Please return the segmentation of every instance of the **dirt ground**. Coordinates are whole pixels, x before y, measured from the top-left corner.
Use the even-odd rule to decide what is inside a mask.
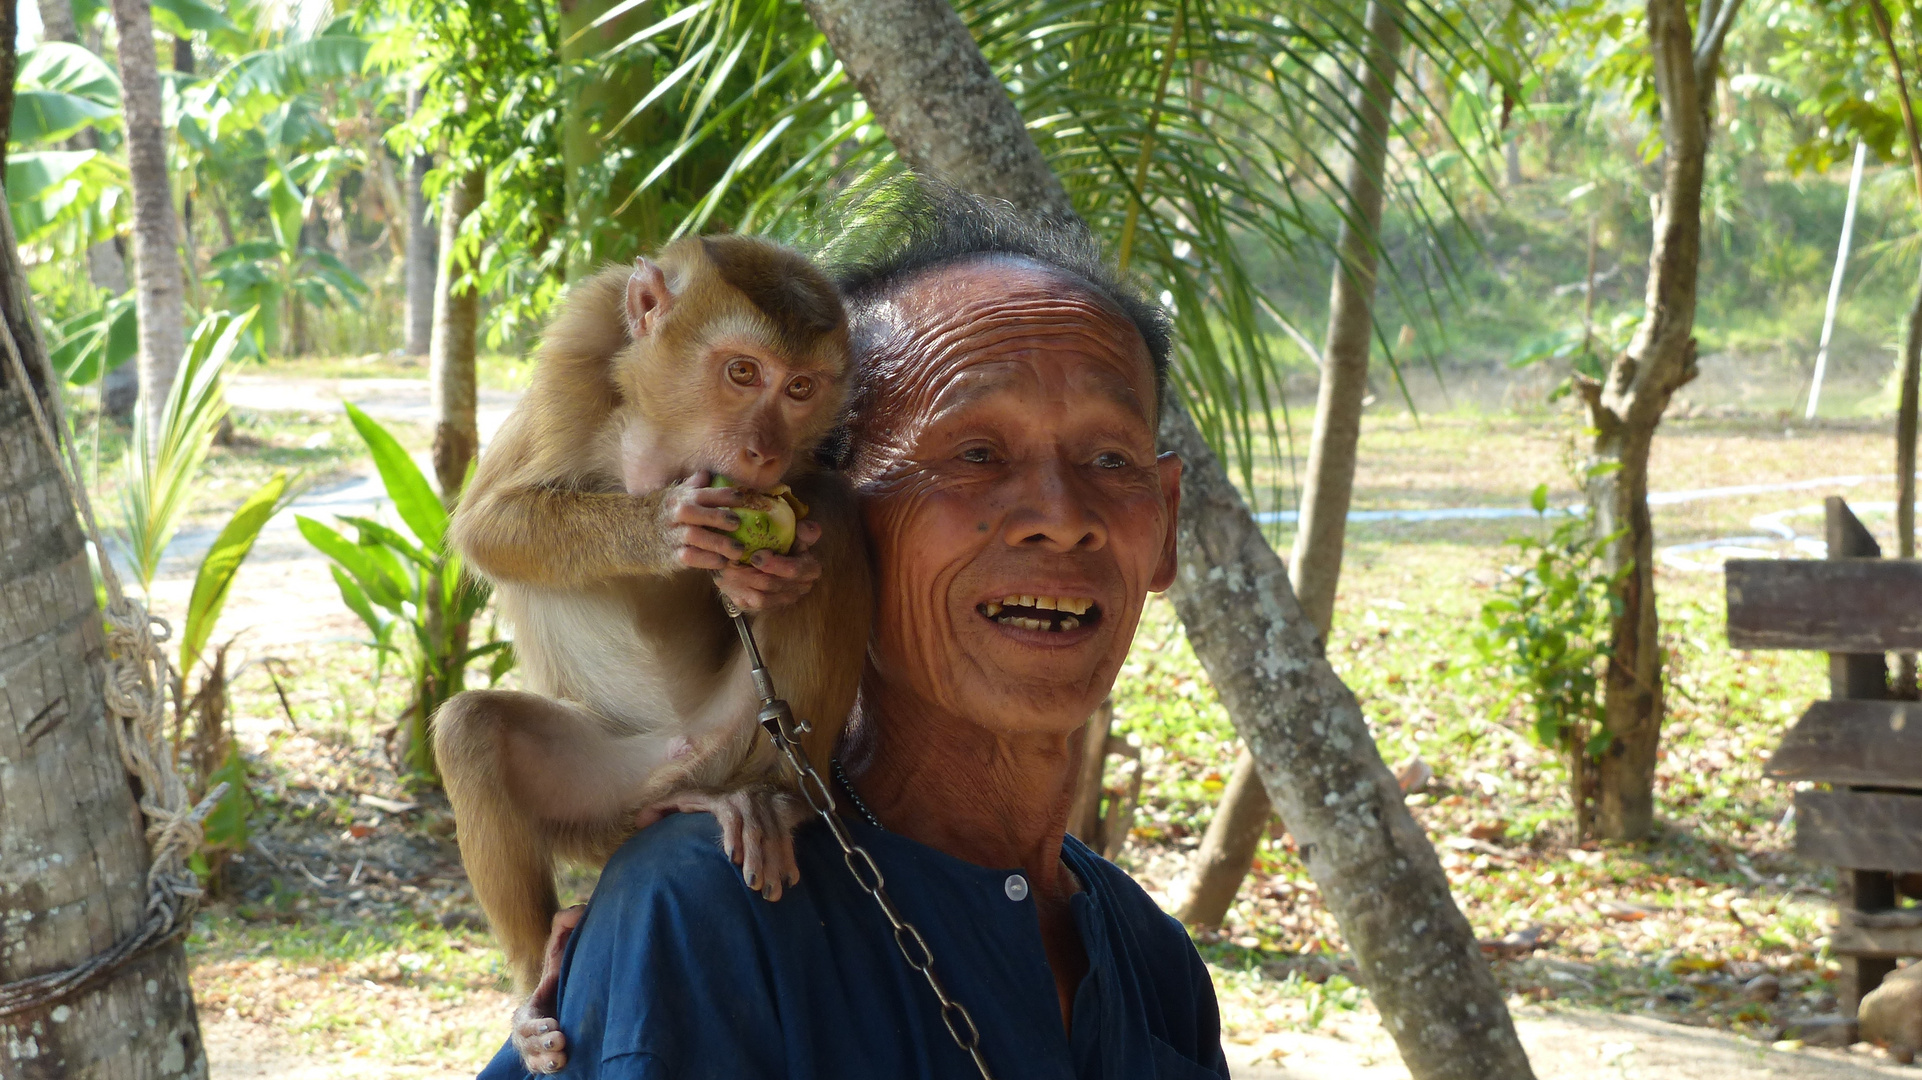
[[[367,717],[388,708],[353,641],[359,634],[324,566],[293,530],[291,514],[372,513],[382,500],[370,476],[350,469],[317,486],[267,530],[239,579],[215,640],[243,631],[247,653],[327,673],[286,688],[287,702],[237,711],[241,738],[276,769],[269,793],[284,817],[235,863],[235,891],[213,909],[193,948],[196,987],[215,1080],[267,1077],[435,1078],[472,1075],[503,1034],[510,1003],[490,944],[460,876],[442,803],[397,788]],[[1719,583],[1719,555],[1760,548],[1787,555],[1821,528],[1811,513],[1832,492],[1864,505],[1890,498],[1885,425],[1836,420],[1811,428],[1786,420],[1705,416],[1671,424],[1657,441],[1653,488],[1681,495],[1656,510],[1662,544],[1687,546],[1663,561],[1663,588],[1708,598]],[[1517,990],[1510,1003],[1538,1076],[1713,1080],[1784,1075],[1848,1080],[1899,1073],[1877,1050],[1819,1050],[1770,1041],[1766,1023],[1743,1034],[1669,1022],[1634,1010],[1643,990],[1617,992],[1609,1009],[1551,999],[1547,974],[1532,996]],[[1356,489],[1357,509],[1521,507],[1534,484],[1548,482],[1555,505],[1570,503],[1567,418],[1384,415],[1368,419]],[[1399,1078],[1408,1075],[1367,1001],[1304,1018],[1293,1002],[1282,1010],[1227,976],[1220,979],[1235,1075],[1273,1080],[1327,1076]],[[1515,524],[1497,519],[1433,525],[1388,521],[1356,525],[1339,612],[1370,639],[1416,599],[1407,553],[1417,551],[1462,588]],[[237,379],[233,401],[245,411],[329,414],[344,396],[388,421],[413,422],[426,404],[426,385],[409,379]],[[1156,895],[1168,895],[1192,839],[1131,848],[1123,860]],[[186,603],[194,548],[211,529],[184,530],[155,590],[156,610],[176,614]],[[1507,858],[1557,881],[1587,860],[1496,846],[1495,869]],[[1277,878],[1239,910],[1253,918],[1313,888]],[[1476,849],[1444,852],[1451,876],[1490,861]],[[494,428],[513,398],[497,391],[483,402],[483,429]],[[264,666],[256,664],[236,685],[269,702]],[[1788,896],[1811,887],[1783,872],[1773,879]],[[1579,914],[1609,901],[1594,893],[1573,903]],[[1692,886],[1705,897],[1728,883],[1695,879]],[[1768,515],[1792,528],[1754,535]],[[1764,485],[1754,493],[1707,492],[1735,485]],[[1820,983],[1808,983],[1807,998],[1822,1009]],[[312,936],[290,945],[290,927]],[[1661,924],[1660,915],[1621,930]],[[314,717],[339,717],[335,730]]]

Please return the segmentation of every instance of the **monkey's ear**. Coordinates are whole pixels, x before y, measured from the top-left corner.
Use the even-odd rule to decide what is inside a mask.
[[[631,338],[638,341],[653,331],[659,320],[673,305],[674,299],[661,268],[651,260],[642,258],[637,260],[636,266],[627,284],[625,299],[625,313]]]

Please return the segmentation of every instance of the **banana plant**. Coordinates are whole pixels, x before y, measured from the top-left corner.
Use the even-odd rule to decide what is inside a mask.
[[[485,607],[492,592],[484,581],[464,574],[460,558],[445,541],[450,515],[432,485],[391,433],[357,407],[347,403],[349,419],[368,448],[403,531],[369,517],[342,515],[339,520],[355,532],[353,540],[337,529],[307,516],[296,517],[301,534],[332,563],[331,572],[346,606],[359,617],[370,633],[369,645],[382,657],[399,656],[408,666],[414,697],[401,717],[405,733],[402,759],[409,772],[420,781],[433,782],[439,777],[432,750],[431,721],[442,703],[465,688],[467,666],[490,656],[489,685],[510,670],[515,660],[508,642],[494,639],[469,647],[469,625]]]
[[[369,289],[363,280],[333,254],[302,242],[303,225],[312,211],[312,192],[325,184],[335,157],[308,156],[285,167],[273,164],[255,194],[267,203],[273,239],[238,243],[213,257],[210,278],[221,285],[230,302],[250,304],[266,314],[253,329],[251,350],[264,354],[269,341],[276,341],[287,356],[305,353],[304,305],[323,308],[335,298],[355,308]],[[308,188],[304,191],[291,174],[302,165],[314,166],[308,174]]]

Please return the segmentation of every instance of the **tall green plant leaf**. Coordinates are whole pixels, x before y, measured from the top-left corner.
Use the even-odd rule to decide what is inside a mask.
[[[245,500],[223,528],[201,561],[190,597],[187,615],[181,631],[179,670],[184,674],[193,671],[217,622],[237,571],[250,552],[265,524],[290,501],[289,476],[281,469]]]
[[[368,446],[387,493],[394,502],[398,514],[424,548],[431,551],[440,550],[449,515],[429,481],[407,453],[385,428],[352,403],[345,403],[346,410],[354,427]]]
[[[122,525],[120,536],[143,590],[149,590],[160,559],[191,499],[193,485],[216,428],[228,409],[222,392],[225,365],[256,312],[251,310],[235,315],[223,311],[205,316],[195,329],[165,403],[159,431],[153,431],[144,410],[136,410],[133,437],[122,462]]]

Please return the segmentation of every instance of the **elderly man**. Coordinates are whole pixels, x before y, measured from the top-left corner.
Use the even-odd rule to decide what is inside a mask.
[[[852,407],[850,473],[861,496],[875,563],[877,610],[859,704],[832,770],[847,827],[878,864],[893,900],[926,940],[937,977],[972,1017],[987,1068],[995,1077],[1178,1078],[1225,1076],[1213,986],[1185,931],[1120,870],[1065,834],[1084,721],[1112,688],[1148,594],[1171,584],[1181,462],[1155,450],[1169,348],[1164,315],[1111,278],[1081,234],[1028,222],[961,195],[921,193],[899,215],[898,240],[842,274],[863,378]],[[526,1044],[537,1067],[566,1059],[568,1076],[828,1080],[982,1075],[948,1031],[932,988],[904,961],[885,916],[855,880],[826,828],[805,825],[796,836],[802,884],[773,904],[750,891],[720,848],[711,816],[677,815],[639,832],[610,862],[568,947],[558,997],[558,1032],[541,1020]],[[510,1044],[483,1076],[520,1076],[523,1068]]]

